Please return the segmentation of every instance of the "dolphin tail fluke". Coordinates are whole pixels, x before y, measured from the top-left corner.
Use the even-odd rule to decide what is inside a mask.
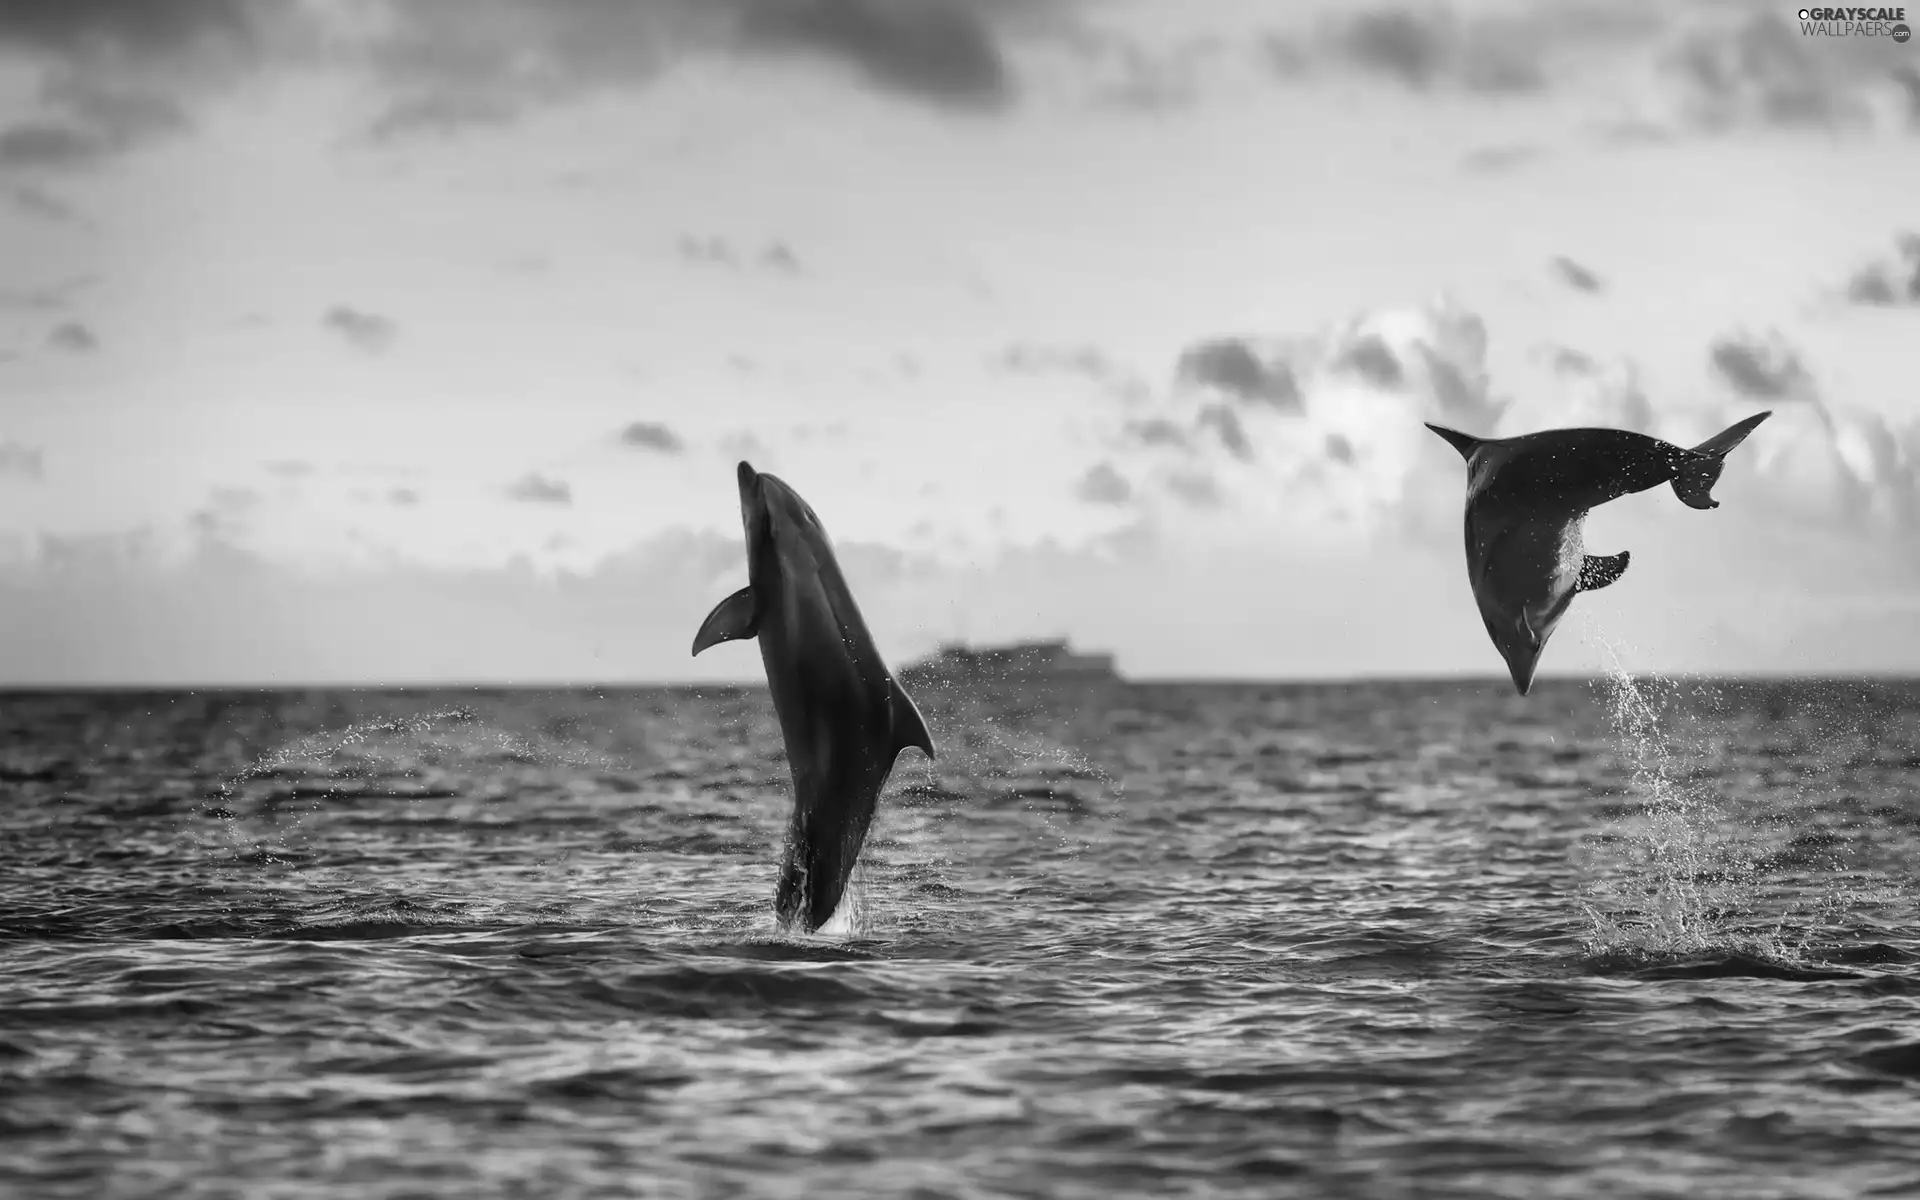
[[[1743,441],[1762,422],[1771,415],[1770,409],[1739,422],[1711,438],[1688,450],[1672,482],[1673,489],[1681,501],[1694,508],[1704,510],[1718,508],[1719,502],[1711,498],[1711,489],[1721,475],[1726,455]]]
[[[933,740],[924,720],[912,699],[896,681],[891,681],[893,732],[893,751],[896,755],[902,748],[913,747],[922,750],[930,761],[936,757]]]
[[[1462,432],[1430,423],[1425,423],[1427,427],[1447,441],[1462,455],[1463,459],[1469,459],[1484,440]]]
[[[1576,586],[1577,591],[1595,591],[1606,587],[1617,581],[1627,569],[1630,559],[1630,552],[1625,551],[1609,556],[1585,555]]]
[[[725,641],[749,639],[756,637],[758,616],[755,594],[750,586],[740,590],[721,601],[707,616],[698,631],[692,645],[692,655],[697,656],[705,649]]]

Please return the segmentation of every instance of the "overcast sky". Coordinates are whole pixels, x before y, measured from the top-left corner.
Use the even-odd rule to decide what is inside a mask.
[[[1461,533],[1464,466],[1423,420],[1501,436],[1560,424],[1618,424],[1688,444],[1766,406],[1777,414],[1731,457],[1715,512],[1688,510],[1665,488],[1608,505],[1587,526],[1590,552],[1634,552],[1622,582],[1579,600],[1544,657],[1542,676],[1592,670],[1614,651],[1643,671],[1920,670],[1920,40],[1803,37],[1789,7],[1717,2],[1414,6],[1093,0],[343,0],[333,3],[67,1],[0,7],[0,443],[0,682],[237,682],[757,678],[751,643],[687,657],[700,619],[746,576],[732,465],[742,457],[787,479],[823,517],[882,648],[896,663],[944,638],[1068,634],[1140,675],[1505,674],[1468,594]]]

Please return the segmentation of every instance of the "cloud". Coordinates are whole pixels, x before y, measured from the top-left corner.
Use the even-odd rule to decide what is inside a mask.
[[[682,438],[668,426],[659,422],[636,421],[627,425],[620,431],[619,440],[621,444],[633,448],[669,455],[679,455],[685,448]]]
[[[1103,350],[1091,345],[1052,346],[1020,341],[1006,347],[988,361],[990,368],[1001,373],[1039,378],[1051,375],[1073,376],[1085,379],[1126,404],[1140,403],[1152,389],[1136,372],[1117,362]]]
[[[1293,366],[1302,402],[1291,412],[1171,393],[1158,411],[1115,421],[1116,469],[1133,473],[1130,506],[1166,540],[1233,558],[1251,544],[1284,544],[1294,556],[1366,546],[1374,553],[1431,555],[1456,542],[1462,479],[1459,457],[1421,426],[1429,420],[1485,436],[1511,436],[1540,429],[1587,425],[1631,429],[1690,446],[1754,412],[1755,402],[1787,400],[1728,466],[1720,494],[1736,517],[1727,544],[1776,559],[1814,547],[1838,557],[1831,571],[1859,573],[1891,557],[1905,582],[1870,584],[1920,595],[1920,423],[1901,424],[1875,414],[1826,407],[1802,357],[1778,338],[1731,336],[1714,342],[1708,358],[1739,399],[1656,408],[1634,361],[1606,361],[1568,347],[1543,347],[1529,358],[1540,376],[1521,385],[1518,402],[1496,396],[1488,367],[1486,326],[1476,315],[1442,299],[1422,306],[1376,310],[1312,335],[1274,334],[1257,342]],[[1608,520],[1634,523],[1636,548],[1656,537],[1687,537],[1641,521],[1631,505],[1610,512]],[[1239,433],[1228,433],[1219,413],[1233,412]],[[1768,539],[1812,538],[1789,549]]]
[[[52,284],[22,289],[0,289],[0,310],[7,309],[42,312],[54,312],[66,310],[77,295],[98,283],[99,277],[91,275],[73,276]]]
[[[1712,369],[1723,381],[1743,396],[1764,400],[1807,397],[1813,381],[1798,354],[1776,335],[1764,341],[1745,334],[1726,336],[1715,340],[1709,347],[1709,362]]]
[[[0,52],[27,64],[37,82],[32,114],[0,132],[0,165],[20,169],[65,170],[88,166],[190,126],[185,101],[218,88],[257,66],[271,27],[292,21],[287,12],[238,0],[179,0],[164,4],[140,4],[117,0],[74,0],[70,3],[22,3],[0,6]]]
[[[231,548],[245,531],[249,518],[262,505],[263,497],[252,488],[234,487],[216,487],[211,490],[205,503],[189,515],[189,524],[202,540]]]
[[[1767,404],[1773,413],[1730,458],[1716,494],[1735,516],[1728,545],[1806,567],[1818,558],[1835,574],[1889,571],[1902,578],[1877,582],[1911,597],[1920,584],[1920,419],[1900,423],[1882,414],[1829,405],[1804,357],[1777,333],[1762,338],[1747,334],[1727,335],[1708,343],[1708,365],[1732,394],[1733,399],[1657,408],[1651,403],[1632,361],[1605,363],[1562,346],[1541,357],[1554,374],[1548,387],[1527,390],[1526,399],[1505,409],[1499,431],[1503,437],[1533,429],[1588,424],[1633,429],[1681,445],[1693,445]],[[1737,567],[1749,578],[1756,567]]]
[[[1006,43],[1072,7],[1063,0],[651,0],[647,3],[542,3],[520,0],[388,0],[377,33],[362,46],[390,100],[372,127],[377,137],[453,130],[511,122],[530,109],[648,84],[689,58],[719,56],[762,61],[814,61],[842,67],[846,76],[873,91],[948,112],[988,113],[1005,109],[1019,92],[1006,55]]]
[[[1112,446],[1142,456],[1145,473],[1134,493],[1143,513],[1177,527],[1178,536],[1196,545],[1236,536],[1263,537],[1283,529],[1313,542],[1338,537],[1350,541],[1362,527],[1423,534],[1458,488],[1457,463],[1429,453],[1426,419],[1490,434],[1508,406],[1489,394],[1484,323],[1443,298],[1423,307],[1369,312],[1318,333],[1210,339],[1191,346],[1176,359],[1175,375],[1185,384],[1164,397],[1159,410],[1115,423]],[[1179,514],[1205,514],[1199,525]]]
[[[1914,129],[1920,129],[1920,68],[1909,64],[1901,64],[1894,67],[1890,74],[1904,104],[1908,127]]]
[[[737,269],[753,267],[778,275],[796,276],[805,272],[798,255],[784,242],[769,243],[753,258],[736,249],[728,239],[712,235],[701,236],[683,235],[675,243],[676,252],[682,260],[695,265]]]
[[[57,170],[85,167],[166,134],[187,128],[188,122],[181,107],[164,95],[118,89],[108,85],[70,81],[43,90],[43,100],[56,103],[63,114],[55,119],[24,122],[0,131],[0,167]]]
[[[1251,461],[1254,457],[1254,451],[1241,419],[1235,410],[1223,404],[1211,404],[1202,408],[1196,419],[1197,428],[1213,432],[1223,447],[1236,457],[1245,461]]]
[[[1263,359],[1244,338],[1222,337],[1194,343],[1181,353],[1175,365],[1175,380],[1200,387],[1220,390],[1244,402],[1262,404],[1281,410],[1298,410],[1301,403],[1300,390],[1292,366],[1281,358]]]
[[[570,506],[572,502],[572,492],[569,484],[563,481],[555,480],[531,472],[506,486],[505,493],[508,498],[517,502]]]
[[[1597,369],[1597,362],[1592,356],[1570,347],[1557,346],[1550,349],[1548,360],[1553,370],[1558,374],[1565,375],[1582,376],[1590,374]]]
[[[351,345],[365,352],[375,354],[382,353],[391,346],[397,335],[397,327],[390,318],[337,305],[328,310],[321,319],[322,326],[340,336]]]
[[[1399,360],[1394,352],[1377,333],[1366,333],[1357,336],[1349,342],[1335,360],[1336,367],[1352,371],[1375,386],[1383,388],[1397,388],[1405,378]]]
[[[1473,313],[1439,300],[1365,312],[1317,331],[1248,338],[1258,361],[1286,361],[1300,390],[1297,409],[1240,403],[1222,394],[1165,389],[1150,410],[1094,409],[1110,447],[1040,485],[1065,503],[1057,541],[1024,548],[984,544],[965,566],[911,549],[841,547],[841,559],[887,654],[917,650],[959,618],[976,637],[1019,636],[1055,625],[1089,646],[1117,648],[1135,672],[1286,674],[1362,670],[1496,669],[1460,575],[1459,514],[1465,474],[1456,454],[1420,426],[1426,418],[1491,436],[1568,423],[1585,408],[1645,406],[1650,432],[1689,445],[1758,407],[1732,397],[1695,408],[1651,408],[1631,364],[1545,346],[1511,369],[1537,371],[1545,389],[1499,380],[1526,398],[1511,405],[1494,397],[1485,324]],[[27,567],[0,560],[0,654],[11,679],[138,672],[146,679],[684,678],[697,671],[753,673],[751,647],[688,660],[690,628],[744,576],[738,538],[674,531],[579,570],[538,569],[527,563],[442,571],[388,559],[374,565],[294,571],[234,546],[267,502],[215,495],[190,558],[155,565],[133,551],[45,543]],[[1607,510],[1603,549],[1633,548],[1641,583],[1588,603],[1607,635],[1655,645],[1661,670],[1697,664],[1716,620],[1763,647],[1731,666],[1777,666],[1799,617],[1787,609],[1821,588],[1910,603],[1920,588],[1920,427],[1827,407],[1815,399],[1783,406],[1728,463],[1720,520],[1694,521],[1665,492]],[[1210,622],[1168,621],[1226,593],[1272,596],[1273,604],[1219,606]],[[1575,637],[1554,662],[1562,670],[1592,662]],[[1165,430],[1157,450],[1122,435],[1129,427]],[[1369,353],[1396,364],[1393,373],[1353,369]],[[397,528],[419,514],[386,511]],[[1784,344],[1776,357],[1808,367]]]
[[[244,0],[169,0],[162,4],[143,3],[139,0],[28,0],[0,6],[0,45],[74,56],[96,56],[113,59],[182,56],[206,41],[248,37],[248,11]]]
[[[945,559],[895,546],[837,542],[837,556],[888,659],[918,654],[958,621],[985,640],[1064,631],[1084,646],[1115,650],[1135,677],[1267,677],[1498,670],[1460,574],[1459,511],[1464,475],[1458,456],[1418,424],[1440,408],[1419,345],[1447,356],[1461,379],[1477,376],[1466,313],[1435,305],[1375,311],[1302,345],[1303,412],[1235,408],[1261,456],[1245,465],[1216,445],[1118,503],[1089,499],[1085,522],[1126,521],[1119,530],[971,550]],[[752,647],[730,647],[690,660],[686,641],[713,603],[745,580],[737,534],[670,529],[580,567],[537,566],[527,558],[450,570],[383,556],[297,569],[212,535],[190,540],[183,556],[156,538],[41,539],[0,562],[0,653],[9,682],[174,683],[678,680],[756,677]],[[1920,667],[1915,640],[1920,430],[1838,413],[1830,435],[1810,404],[1783,408],[1727,464],[1720,521],[1689,521],[1667,494],[1609,511],[1606,547],[1634,549],[1639,584],[1586,603],[1607,641],[1635,646],[1634,661],[1668,671]],[[1385,391],[1330,365],[1356,331],[1378,334],[1408,368],[1401,388]],[[1665,412],[1661,435],[1688,444],[1753,410]],[[1604,666],[1594,642],[1569,633],[1552,665],[1563,672]],[[1811,623],[1848,611],[1878,614],[1857,627],[1804,636]],[[1080,481],[1106,476],[1141,479],[1127,464],[1107,460]],[[1219,604],[1221,595],[1265,596],[1259,605]],[[1169,619],[1204,610],[1207,621]]]
[[[1442,84],[1480,92],[1532,91],[1545,85],[1539,65],[1508,39],[1500,36],[1498,26],[1463,24],[1447,13],[1398,10],[1355,14],[1333,37],[1333,48],[1356,67],[1384,75],[1410,87],[1423,90]]]
[[[80,221],[80,214],[71,204],[57,196],[38,187],[28,184],[8,189],[5,200],[18,212],[29,217],[57,224],[70,224]]]
[[[1119,373],[1114,363],[1099,348],[1089,345],[1060,347],[1021,342],[1007,346],[990,361],[995,369],[1011,373],[1035,375],[1053,373],[1077,374],[1096,380],[1109,380]]]
[[[1082,0],[571,0],[372,0],[351,4],[278,4],[262,0],[188,0],[147,6],[124,0],[79,0],[63,5],[35,2],[0,6],[0,54],[25,64],[29,103],[0,132],[0,168],[62,172],[90,166],[193,126],[201,109],[248,79],[320,71],[371,98],[363,128],[377,142],[503,126],[539,109],[647,87],[685,63],[707,58],[767,67],[814,63],[866,92],[949,114],[987,115],[1009,110],[1022,95],[1011,54],[1014,45],[1054,39],[1084,53],[1092,45],[1123,49],[1123,99],[1135,105],[1170,103],[1191,89],[1201,56],[1192,46],[1150,55],[1119,36],[1101,37],[1084,21]],[[776,245],[761,264],[770,271],[797,274],[798,260]]]
[[[676,243],[676,249],[681,258],[691,263],[733,266],[738,264],[731,246],[725,239],[713,236],[697,237],[683,234]]]
[[[1495,96],[1542,92],[1552,86],[1571,58],[1647,37],[1652,23],[1644,10],[1630,11],[1620,6],[1575,2],[1538,5],[1501,13],[1462,15],[1441,4],[1425,8],[1348,9],[1310,31],[1270,36],[1265,47],[1270,66],[1287,78],[1329,66],[1341,67],[1418,92],[1453,92]]]
[[[1583,292],[1596,293],[1602,290],[1603,286],[1602,282],[1596,274],[1565,256],[1556,256],[1551,261],[1550,266],[1557,278],[1570,287]]]
[[[38,448],[11,441],[0,441],[0,477],[12,476],[37,481],[44,477],[44,453]]]
[[[1068,0],[646,0],[628,4],[578,0],[375,0],[348,6],[262,3],[257,0],[179,0],[149,5],[123,0],[76,0],[60,4],[35,2],[0,6],[0,51],[28,64],[36,90],[31,108],[0,133],[0,165],[49,170],[85,167],[191,125],[195,108],[250,75],[314,68],[371,79],[377,102],[367,130],[377,140],[511,123],[530,110],[648,84],[689,58],[718,56],[765,63],[807,61],[836,65],[868,90],[951,112],[992,112],[1009,106],[1018,93],[1005,45],[1072,9]],[[796,264],[776,251],[766,266],[786,272]]]
[[[1661,74],[1677,88],[1683,117],[1697,127],[1712,131],[1743,127],[1843,129],[1870,127],[1877,122],[1875,92],[1899,92],[1902,72],[1911,69],[1911,47],[1881,36],[1808,36],[1802,33],[1790,8],[1768,8],[1706,17],[1680,37],[1660,59]]]
[[[105,142],[95,135],[69,126],[37,123],[17,125],[0,132],[0,167],[36,167],[59,168],[83,165],[104,155],[108,151]]]
[[[1856,272],[1846,285],[1846,297],[1853,303],[1865,306],[1887,307],[1920,305],[1920,233],[1904,233],[1896,239],[1895,253],[1891,259],[1869,265]]]
[[[875,88],[950,108],[967,110],[1000,108],[1011,100],[1015,86],[988,16],[994,6],[972,4],[959,0],[924,0],[918,3],[888,3],[881,0],[789,0],[748,6],[740,26],[740,44],[748,50],[812,55],[847,65]]]
[[[1165,482],[1173,495],[1192,507],[1208,509],[1221,507],[1225,500],[1219,481],[1207,470],[1196,468],[1180,468],[1169,473]]]
[[[799,274],[803,271],[800,261],[792,249],[783,242],[776,242],[764,248],[758,260],[762,267],[775,273],[791,275]]]
[[[1088,38],[1096,65],[1111,68],[1093,91],[1095,103],[1111,109],[1142,113],[1162,113],[1188,107],[1198,98],[1200,86],[1212,65],[1220,58],[1223,47],[1216,39],[1194,39],[1171,47],[1150,49],[1126,37],[1106,36]]]
[[[1116,506],[1125,505],[1133,496],[1133,485],[1110,462],[1101,462],[1090,468],[1074,485],[1074,496],[1088,504]]]
[[[713,603],[746,581],[739,536],[671,528],[579,569],[542,569],[525,557],[484,567],[436,568],[378,557],[316,569],[295,567],[213,538],[195,537],[180,543],[153,531],[98,537],[39,537],[23,557],[0,558],[0,655],[5,683],[452,683],[491,679],[563,682],[646,679],[751,679],[761,672],[752,647],[730,647],[691,659],[686,646]],[[894,548],[849,540],[836,543],[836,555],[884,648],[897,654],[924,649],[920,625],[938,621],[956,576],[933,576],[924,561]]]
[[[732,18],[725,3],[701,5],[691,0],[667,0],[630,4],[569,3],[538,4],[523,0],[408,0],[380,5],[383,21],[378,32],[361,46],[388,100],[371,129],[378,138],[424,133],[444,134],[469,128],[511,122],[529,109],[590,96],[610,89],[647,85],[687,53],[720,47]]]
[[[1503,428],[1510,433],[1557,427],[1597,426],[1652,433],[1658,424],[1657,415],[1645,390],[1638,365],[1626,359],[1604,364],[1591,356],[1565,347],[1557,347],[1548,358],[1554,378],[1545,386],[1531,389],[1502,413]]]
[[[1798,354],[1778,338],[1755,357],[1762,393],[1754,399],[1785,398],[1794,402],[1776,407],[1773,416],[1751,435],[1752,453],[1730,456],[1728,474],[1737,488],[1744,477],[1757,483],[1749,502],[1775,517],[1816,531],[1816,545],[1827,551],[1851,546],[1871,561],[1920,571],[1920,418],[1899,425],[1882,414],[1830,405]],[[1712,421],[1695,420],[1674,431],[1670,439],[1687,445],[1732,414],[1714,412]],[[1911,597],[1920,586],[1920,577],[1905,583],[1905,594]]]
[[[1477,148],[1463,155],[1460,164],[1462,170],[1478,174],[1498,174],[1507,172],[1544,157],[1546,151],[1538,146],[1522,144],[1508,144]]]
[[[391,141],[417,134],[449,135],[475,128],[510,124],[518,115],[518,106],[506,99],[477,96],[419,95],[396,100],[368,127],[368,134],[375,141]]]
[[[727,457],[738,460],[772,460],[772,451],[754,432],[747,430],[739,430],[724,436],[718,444],[718,448]]]
[[[416,490],[403,487],[394,487],[387,492],[386,497],[389,504],[398,507],[414,507],[420,502],[420,495]]]
[[[74,354],[88,354],[98,349],[98,339],[84,324],[68,320],[56,326],[48,333],[47,346],[57,350]]]
[[[1377,390],[1395,393],[1449,419],[1483,427],[1497,423],[1506,405],[1491,396],[1487,364],[1487,335],[1484,320],[1444,298],[1416,309],[1388,309],[1358,318],[1323,343],[1319,371],[1354,373]]]
[[[304,460],[276,460],[265,464],[265,469],[270,473],[282,478],[291,479],[306,477],[312,474],[315,469],[312,463]]]
[[[1611,123],[1616,135],[1666,137],[1666,124],[1708,133],[1747,127],[1833,129],[1873,127],[1892,108],[1906,127],[1920,129],[1920,76],[1907,45],[1874,36],[1826,37],[1803,35],[1791,7],[1735,3],[1674,6],[1574,2],[1525,4],[1496,11],[1466,11],[1464,6],[1350,8],[1305,30],[1269,36],[1266,47],[1269,64],[1286,80],[1340,69],[1418,93],[1510,98],[1572,90],[1578,76],[1603,73],[1598,83],[1631,109],[1651,102],[1655,110]],[[1505,171],[1538,155],[1533,146],[1497,146],[1473,152],[1461,164],[1468,171]],[[1629,91],[1649,75],[1658,89],[1652,97]]]
[[[1185,449],[1190,445],[1188,434],[1182,426],[1167,418],[1152,418],[1141,420],[1129,421],[1123,428],[1123,434],[1140,446],[1164,448]]]

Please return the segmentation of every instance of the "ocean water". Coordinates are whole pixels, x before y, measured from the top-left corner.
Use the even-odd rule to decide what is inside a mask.
[[[30,1197],[766,1196],[1841,1197],[1920,1195],[1920,683],[1676,683],[1619,677],[1543,684],[1523,700],[1503,681],[1308,686],[1142,685],[1045,693],[918,693],[942,757],[900,757],[845,917],[826,935],[782,937],[769,914],[788,794],[784,756],[764,689],[0,695],[0,1195]]]

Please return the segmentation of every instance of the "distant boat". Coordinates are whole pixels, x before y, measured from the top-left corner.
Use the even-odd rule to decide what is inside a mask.
[[[897,673],[903,682],[920,684],[966,682],[1063,683],[1078,684],[1123,682],[1111,653],[1078,653],[1071,649],[1067,638],[1020,641],[1003,645],[975,646],[953,642],[942,644],[935,653],[904,665]]]

